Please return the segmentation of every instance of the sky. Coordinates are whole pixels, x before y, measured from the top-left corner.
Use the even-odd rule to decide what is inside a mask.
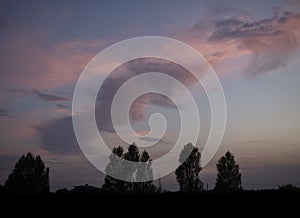
[[[91,165],[81,151],[75,137],[72,125],[72,99],[76,83],[81,73],[92,58],[107,47],[125,39],[141,36],[161,36],[173,38],[186,43],[194,48],[205,57],[217,74],[224,90],[227,106],[227,121],[224,138],[220,147],[213,159],[203,169],[200,174],[204,183],[213,188],[216,176],[215,162],[228,150],[232,151],[241,169],[243,186],[248,189],[273,188],[289,183],[300,186],[300,101],[298,95],[300,91],[300,49],[300,0],[239,1],[235,0],[213,1],[190,1],[186,0],[146,1],[17,1],[0,0],[0,184],[4,184],[15,163],[22,154],[29,152],[40,154],[50,170],[51,189],[70,188],[76,185],[88,184],[96,186],[102,186],[104,175]],[[150,59],[145,60],[141,59],[127,63],[114,70],[101,89],[97,99],[96,112],[98,129],[111,147],[118,145],[127,146],[117,136],[108,117],[109,109],[113,95],[121,84],[133,75],[151,71],[162,71],[177,78],[190,89],[201,109],[200,116],[204,126],[197,144],[200,148],[207,136],[210,122],[208,101],[205,94],[185,69],[177,65],[162,60]],[[148,117],[155,112],[162,112],[170,124],[164,138],[149,151],[154,158],[170,149],[178,131],[178,112],[170,100],[159,95],[146,96],[136,100],[130,110],[132,124],[137,132],[147,131]],[[162,179],[163,189],[178,190],[174,175],[170,174]],[[179,95],[174,91],[174,96]]]

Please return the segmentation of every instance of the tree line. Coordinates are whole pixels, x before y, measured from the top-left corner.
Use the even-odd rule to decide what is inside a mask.
[[[150,194],[162,192],[161,184],[158,187],[153,184],[153,172],[151,166],[152,160],[149,154],[146,150],[140,152],[137,145],[133,144],[129,145],[126,151],[120,146],[113,148],[109,163],[106,168],[107,175],[104,179],[104,183],[100,190],[107,193],[137,193]],[[46,168],[44,163],[39,155],[35,156],[31,153],[27,153],[26,155],[22,155],[20,159],[17,161],[13,170],[6,181],[3,189],[7,193],[41,194],[45,193],[49,193],[50,189],[49,180],[49,168]],[[200,165],[201,159],[201,154],[198,149],[190,143],[185,145],[179,156],[180,165],[175,172],[176,180],[180,188],[180,192],[195,193],[200,192],[204,190],[202,181],[199,174],[202,169]],[[217,177],[215,184],[214,191],[219,192],[233,192],[242,190],[242,185],[241,174],[239,171],[239,166],[236,162],[233,154],[229,151],[216,162]],[[127,181],[116,179],[117,175],[122,175]],[[138,164],[129,165],[134,161]],[[128,182],[137,180],[141,182]]]

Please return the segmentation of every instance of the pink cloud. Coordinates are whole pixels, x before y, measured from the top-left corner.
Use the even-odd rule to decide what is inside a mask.
[[[177,37],[187,42],[199,51],[213,65],[228,59],[229,66],[232,58],[236,59],[246,55],[250,61],[248,64],[244,62],[237,68],[243,68],[248,75],[254,75],[275,70],[286,65],[292,60],[296,50],[299,49],[300,29],[300,13],[287,12],[277,7],[273,16],[269,18],[258,20],[252,20],[248,17],[239,16],[230,18],[222,19],[212,22],[211,25],[195,25],[187,31]],[[230,67],[225,67],[229,69]]]
[[[62,86],[70,83],[77,79],[84,67],[91,59],[95,55],[100,51],[105,43],[103,40],[86,41],[76,40],[55,43],[49,46],[44,39],[45,39],[45,35],[44,31],[28,32],[22,31],[13,35],[10,35],[0,42],[1,51],[0,56],[0,66],[2,81],[6,86],[10,86],[12,88],[20,87],[25,88],[48,89]]]
[[[15,152],[19,153],[21,152],[25,152],[32,149],[36,147],[37,143],[35,139],[35,135],[36,133],[34,129],[29,127],[27,121],[23,119],[1,119],[0,117],[1,121],[0,130],[1,145],[0,154],[14,154]],[[21,142],[22,144],[19,143]]]
[[[281,34],[267,36],[246,38],[241,40],[243,47],[247,49],[251,49],[253,54],[253,59],[248,70],[251,70],[251,66],[255,66],[251,73],[253,75],[257,74],[261,72],[268,72],[287,65],[292,58],[296,50],[299,49],[300,29],[300,14],[291,14],[286,12],[283,16],[279,18],[274,28],[278,28]]]
[[[299,48],[300,28],[300,14],[295,14],[288,12],[283,12],[281,16],[276,16],[266,19],[251,22],[247,20],[240,20],[236,23],[227,21],[228,23],[220,27],[212,35],[212,40],[215,36],[220,38],[216,40],[231,40],[238,45],[242,51],[247,50],[251,52],[253,59],[246,70],[248,74],[253,75],[274,70],[280,67],[286,66],[292,58],[295,51]]]

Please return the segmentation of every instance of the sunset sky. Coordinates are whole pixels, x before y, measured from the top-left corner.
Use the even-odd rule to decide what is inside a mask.
[[[122,40],[139,36],[161,36],[170,37],[186,43],[194,48],[204,56],[214,69],[223,87],[227,104],[227,123],[223,142],[216,155],[200,174],[203,182],[213,188],[216,176],[215,163],[227,150],[233,152],[241,168],[243,188],[274,188],[287,183],[300,186],[300,61],[300,0],[278,0],[252,1],[224,0],[190,1],[186,0],[148,1],[20,1],[0,0],[0,184],[4,184],[16,161],[23,154],[29,152],[40,154],[50,170],[51,189],[70,188],[76,185],[88,184],[96,186],[102,186],[104,175],[91,165],[82,153],[76,141],[72,126],[72,99],[75,86],[82,71],[92,58],[105,48]],[[109,101],[110,95],[126,76],[136,71],[162,70],[181,79],[188,87],[192,83],[183,69],[163,61],[157,62],[154,70],[150,62],[140,60],[115,70],[108,82],[103,102]],[[148,116],[155,111],[162,111],[174,121],[177,114],[170,102],[163,98],[149,98],[147,96],[131,108],[132,120],[138,131],[143,131]],[[106,118],[107,108],[101,104],[96,112],[99,116],[98,127],[111,146],[124,145],[115,135]],[[176,125],[172,125],[164,139],[157,144],[152,153],[154,155],[171,146],[173,137],[177,133]],[[202,111],[204,125],[210,120],[206,114],[209,110],[204,93],[193,90]],[[162,179],[163,188],[173,190],[178,188],[173,174]]]

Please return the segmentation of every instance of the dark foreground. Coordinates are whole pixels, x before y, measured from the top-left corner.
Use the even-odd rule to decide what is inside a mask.
[[[144,195],[138,194],[117,194],[99,193],[95,194],[73,193],[64,194],[52,193],[45,195],[12,195],[2,194],[0,198],[2,214],[9,214],[9,217],[15,217],[26,214],[30,217],[95,217],[137,217],[141,218],[148,217],[182,217],[186,218],[193,217],[213,217],[217,216],[224,217],[261,217],[262,215],[268,217],[293,217],[296,213],[298,218],[299,212],[300,192],[281,192],[274,190],[266,190],[264,191],[245,191],[237,193],[224,193],[204,192],[196,194],[187,194],[176,192],[170,192],[155,194]]]
[[[54,205],[58,207],[63,207],[68,204],[74,206],[78,206],[87,204],[91,205],[99,205],[103,202],[103,205],[117,205],[122,204],[149,205],[156,204],[161,207],[161,204],[173,204],[174,206],[183,205],[222,205],[249,204],[246,206],[254,205],[258,206],[263,205],[268,205],[272,204],[273,207],[277,205],[283,205],[288,203],[291,205],[295,204],[299,205],[300,201],[300,192],[296,191],[263,190],[254,191],[243,191],[231,193],[217,193],[212,191],[208,191],[196,193],[166,192],[153,194],[132,194],[110,193],[97,192],[93,193],[89,192],[74,192],[52,193],[41,195],[34,195],[22,194],[24,195],[1,193],[0,198],[1,202],[18,204],[47,205]]]

